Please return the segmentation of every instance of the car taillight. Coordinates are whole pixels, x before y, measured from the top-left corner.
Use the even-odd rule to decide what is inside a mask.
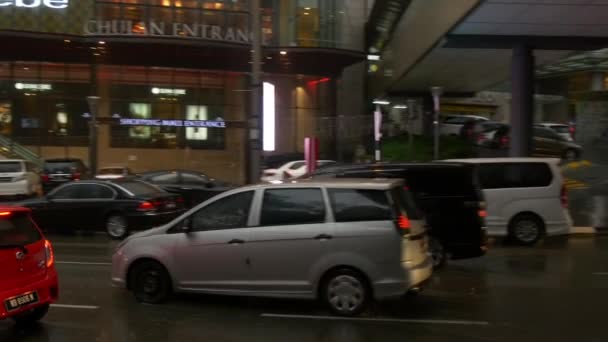
[[[478,210],[478,216],[481,218],[486,218],[487,216],[487,211],[482,209]]]
[[[396,227],[398,231],[401,235],[405,235],[409,233],[410,231],[410,227],[411,227],[409,219],[403,214],[399,214],[399,215],[395,223],[396,223]]]
[[[156,204],[149,201],[144,201],[140,203],[137,209],[139,211],[153,211],[157,209],[155,205]]]
[[[49,240],[45,240],[44,245],[45,249],[46,267],[49,268],[54,265],[54,254],[52,246]]]
[[[483,133],[479,134],[477,137],[477,141],[480,143],[488,139],[486,137]]]
[[[177,197],[176,200],[177,203],[182,204],[184,203],[184,201],[183,197]]]
[[[42,182],[47,182],[51,179],[50,178],[48,175],[44,174],[43,173],[40,177]]]
[[[568,196],[567,189],[565,185],[562,185],[560,194],[560,198],[561,204],[563,208],[568,208]]]
[[[74,173],[71,175],[71,179],[74,180],[80,180],[81,178],[81,174],[79,173]]]
[[[501,147],[507,147],[509,143],[509,137],[505,135],[500,138],[500,143]]]

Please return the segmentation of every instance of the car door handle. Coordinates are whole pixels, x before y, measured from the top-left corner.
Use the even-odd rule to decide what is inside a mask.
[[[333,238],[333,236],[326,234],[322,234],[315,236],[314,239],[319,240],[328,240]]]
[[[245,241],[238,239],[233,239],[229,241],[228,244],[235,245],[237,245],[245,243]]]

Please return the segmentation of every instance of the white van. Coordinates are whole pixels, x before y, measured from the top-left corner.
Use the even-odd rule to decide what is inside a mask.
[[[36,196],[41,190],[41,182],[38,168],[31,162],[24,160],[13,160],[8,159],[4,160],[0,160],[0,196],[13,197],[29,197]]]
[[[531,245],[535,243],[545,235],[554,235],[567,234],[571,229],[571,221],[567,206],[567,195],[559,165],[559,159],[539,158],[483,158],[479,159],[469,159],[449,160],[476,164],[477,176],[485,197],[487,212],[486,222],[488,235],[500,237],[506,236],[523,245]]]

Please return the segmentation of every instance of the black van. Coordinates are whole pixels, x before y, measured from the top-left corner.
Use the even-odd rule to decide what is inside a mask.
[[[477,183],[473,166],[462,163],[433,162],[431,163],[386,163],[330,166],[319,169],[309,176],[315,178],[403,178],[419,206],[425,214],[429,226],[430,243],[436,268],[442,266],[447,259],[448,255],[455,259],[479,257],[485,254],[487,241],[485,226],[485,205],[482,193]]]

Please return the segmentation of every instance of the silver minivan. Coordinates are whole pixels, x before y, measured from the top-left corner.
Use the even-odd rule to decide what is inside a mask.
[[[250,296],[322,299],[336,315],[355,315],[361,312],[372,299],[397,297],[421,285],[432,274],[432,262],[428,254],[425,222],[401,182],[397,180],[342,179],[323,181],[297,181],[281,184],[263,184],[244,187],[223,193],[197,206],[167,225],[133,235],[118,246],[112,258],[112,283],[131,290],[140,302],[157,303],[163,301],[172,291],[182,292]]]

